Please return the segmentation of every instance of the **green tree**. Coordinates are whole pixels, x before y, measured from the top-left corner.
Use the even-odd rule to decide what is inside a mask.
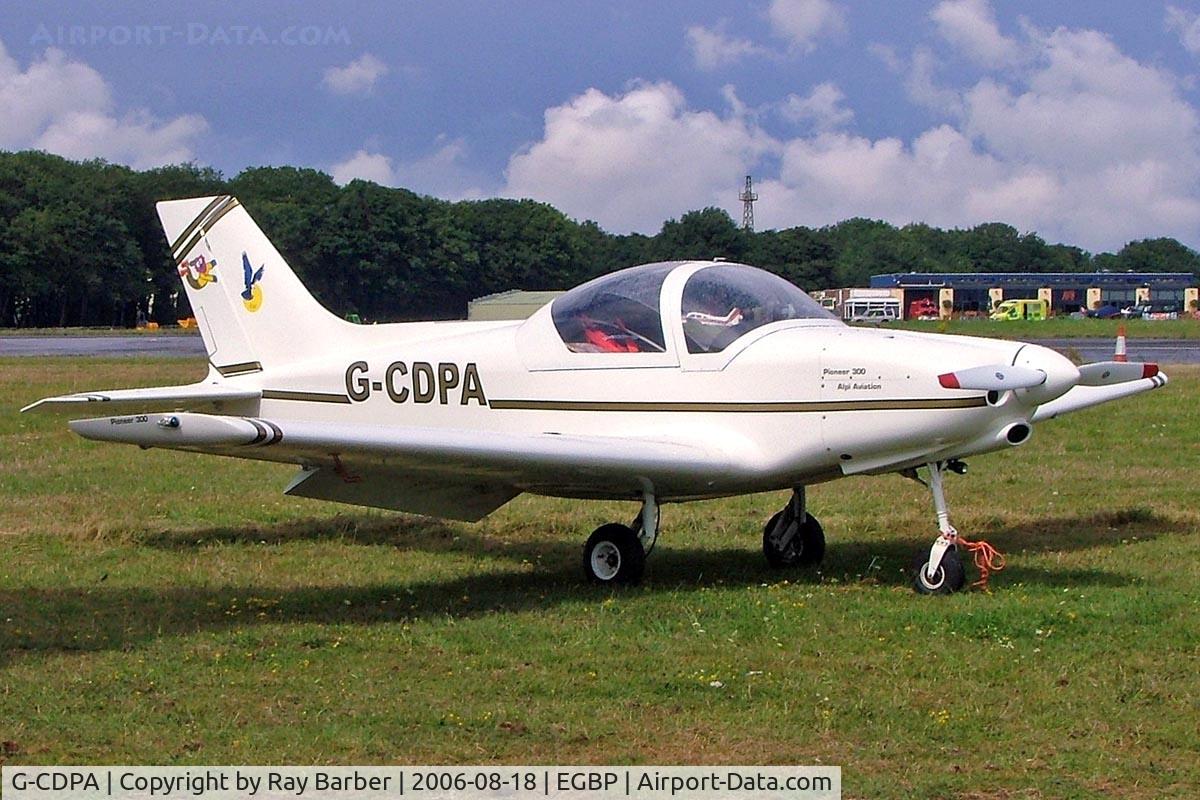
[[[719,258],[741,262],[748,248],[750,235],[740,229],[723,209],[709,207],[702,210],[688,212],[678,220],[673,219],[666,222],[657,236],[652,249],[659,260],[703,260]]]
[[[1116,269],[1123,271],[1146,272],[1185,272],[1196,273],[1200,272],[1200,254],[1172,238],[1163,238],[1145,239],[1128,242],[1116,255]]]

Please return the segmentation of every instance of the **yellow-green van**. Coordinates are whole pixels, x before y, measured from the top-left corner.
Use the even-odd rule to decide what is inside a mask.
[[[1015,299],[1002,301],[989,316],[991,320],[1046,320],[1048,312],[1048,303],[1043,299]]]

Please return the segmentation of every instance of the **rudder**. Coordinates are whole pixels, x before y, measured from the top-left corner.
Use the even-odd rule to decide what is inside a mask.
[[[224,196],[159,202],[156,207],[179,274],[197,320],[210,360],[216,369],[226,375],[247,374],[297,359],[297,344],[302,342],[306,354],[314,354],[339,346],[351,325],[337,318],[315,300],[262,231],[234,196]]]

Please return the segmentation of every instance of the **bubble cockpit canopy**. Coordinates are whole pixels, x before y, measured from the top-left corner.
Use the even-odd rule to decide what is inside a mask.
[[[804,292],[782,278],[758,268],[732,263],[716,263],[696,269],[684,283],[679,305],[663,302],[663,287],[668,275],[677,268],[692,267],[691,262],[664,262],[635,267],[597,278],[564,294],[553,302],[551,313],[557,331],[571,352],[604,353],[662,352],[667,348],[662,310],[677,307],[688,353],[718,353],[748,332],[773,322],[800,319],[832,321],[837,319]]]

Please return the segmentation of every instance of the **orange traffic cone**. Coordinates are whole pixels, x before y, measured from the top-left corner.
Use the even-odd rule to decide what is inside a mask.
[[[1118,329],[1113,361],[1125,363],[1127,361],[1126,350],[1126,332],[1125,325],[1121,324]]]

